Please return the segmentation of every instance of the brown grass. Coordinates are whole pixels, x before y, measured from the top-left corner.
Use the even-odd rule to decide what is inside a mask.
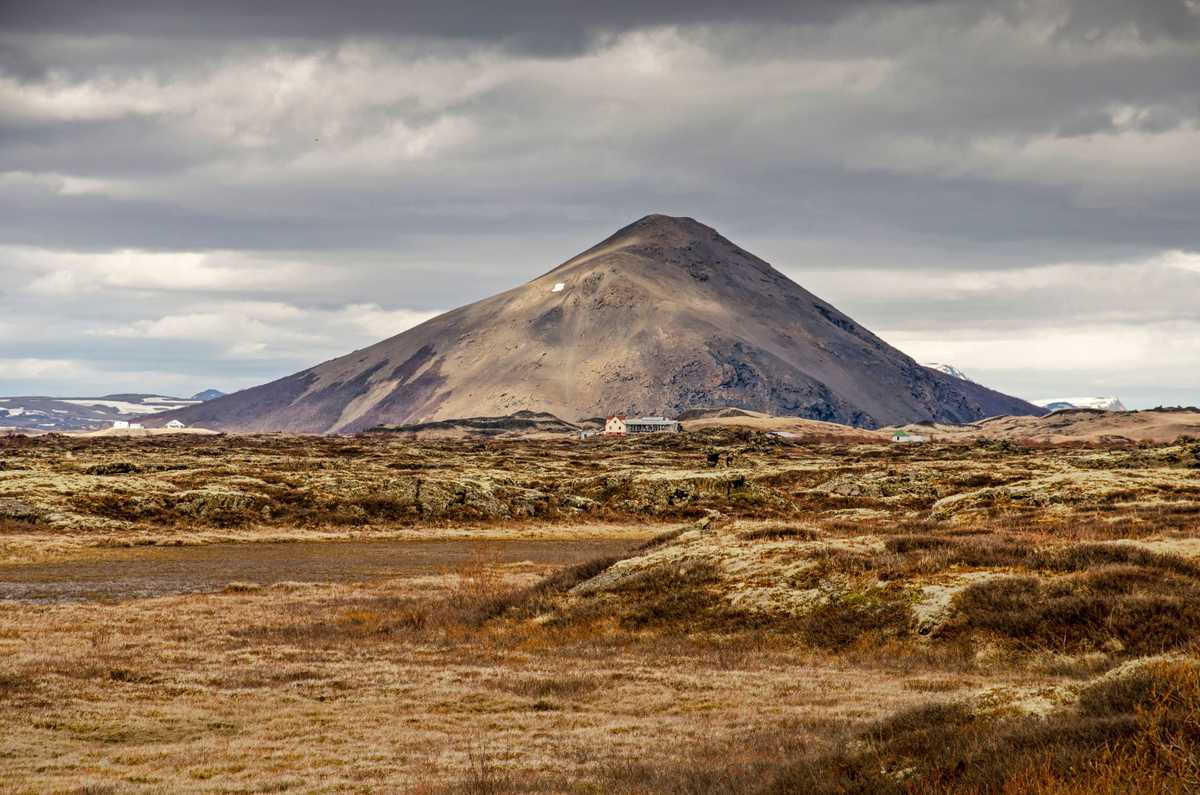
[[[459,568],[411,580],[383,570],[365,582],[256,587],[257,570],[216,580],[218,593],[43,605],[6,603],[0,613],[0,780],[17,791],[190,791],[742,793],[825,792],[1103,793],[1196,791],[1198,684],[1188,663],[1164,662],[1101,677],[1121,662],[1169,650],[1194,659],[1200,620],[1200,569],[1190,543],[1200,535],[1193,447],[1018,444],[895,446],[767,440],[752,433],[715,433],[581,445],[570,442],[414,442],[384,438],[0,439],[5,482],[37,483],[20,497],[37,519],[0,518],[0,552],[33,560],[52,546],[78,556],[88,545],[302,537],[306,528],[342,537],[400,532],[430,538],[485,529],[497,535],[555,531],[568,538],[582,524],[618,519],[632,527],[693,516],[630,553],[663,562],[605,592],[571,591],[621,560],[610,556],[553,572],[532,564],[502,566],[482,555]],[[741,585],[820,596],[794,610],[759,610],[729,593]],[[928,635],[917,634],[913,611],[926,586],[943,589],[944,609]],[[1079,475],[1061,490],[1013,500],[1003,493],[1063,472]],[[930,512],[938,499],[985,488],[998,496],[969,510]],[[178,493],[249,494],[181,511]],[[836,478],[860,497],[818,490]],[[421,503],[404,496],[410,478],[421,479]],[[1100,541],[1153,538],[1157,549]],[[703,540],[705,555],[674,554]]]
[[[675,762],[658,763],[630,759],[604,767],[594,778],[574,785],[592,791],[633,795],[637,793],[1003,793],[1030,792],[1081,795],[1088,793],[1186,793],[1200,787],[1200,684],[1196,666],[1161,664],[1138,675],[1136,686],[1121,684],[1099,688],[1121,692],[1087,699],[1080,710],[1065,709],[1047,719],[985,717],[959,703],[935,702],[907,708],[858,732],[811,724],[787,726],[745,734],[735,743],[706,744]],[[568,782],[548,775],[543,780],[515,782],[492,779],[490,792],[556,792]]]

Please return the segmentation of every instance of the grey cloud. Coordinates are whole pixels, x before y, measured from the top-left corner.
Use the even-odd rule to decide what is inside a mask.
[[[0,121],[0,171],[56,172],[88,177],[113,176],[138,178],[183,171],[223,155],[217,147],[189,136],[187,130],[174,130],[156,119],[144,117],[123,118],[52,123],[30,123],[22,121]]]
[[[1111,133],[1117,130],[1110,113],[1103,109],[1094,107],[1082,111],[1070,118],[1063,121],[1056,131],[1059,136],[1068,138],[1075,137],[1083,137],[1103,133]]]
[[[1071,0],[1067,17],[1058,28],[1057,34],[1060,38],[1086,41],[1092,41],[1127,28],[1144,40],[1152,40],[1162,37],[1182,40],[1195,39],[1200,33],[1200,8],[1186,0]]]
[[[240,287],[242,299],[280,301],[327,322],[333,308],[373,301],[388,309],[430,310],[468,302],[533,277],[645,212],[698,216],[872,327],[946,334],[981,324],[999,334],[1053,315],[1078,326],[1097,321],[1125,327],[1130,308],[1156,324],[1185,319],[1198,287],[1191,277],[1127,283],[1125,293],[1057,285],[1042,290],[931,294],[919,299],[865,294],[825,275],[992,273],[1070,260],[1096,263],[1090,277],[1168,249],[1200,250],[1200,165],[1193,152],[1200,125],[1200,77],[1194,3],[1045,0],[1034,2],[596,3],[514,2],[488,14],[474,3],[286,3],[6,3],[0,2],[0,112],[0,246],[33,246],[44,259],[70,253],[226,251],[311,264],[337,278]],[[112,372],[198,373],[204,386],[236,386],[285,374],[307,363],[282,352],[278,361],[230,358],[205,339],[98,338],[85,332],[182,314],[212,297],[202,289],[97,288],[92,295],[33,296],[0,261],[0,322],[23,328],[55,316],[64,333],[48,340],[23,331],[0,342],[0,358],[88,359]],[[963,369],[986,371],[1031,397],[1090,375],[1025,376],[961,360]],[[357,344],[328,327],[315,358]],[[1129,372],[1122,383],[1149,395],[1162,374]]]
[[[513,281],[567,257],[632,219],[653,210],[694,215],[708,220],[753,249],[752,239],[780,234],[826,236],[844,240],[843,256],[872,265],[887,265],[891,248],[934,243],[923,262],[951,268],[965,260],[992,267],[1017,266],[1072,257],[1095,259],[1125,256],[1161,247],[1186,248],[1198,245],[1193,218],[1176,206],[1158,218],[1123,208],[1084,208],[1065,203],[1055,191],[1034,188],[1005,190],[978,180],[945,181],[898,175],[838,175],[819,171],[785,168],[727,193],[691,196],[649,184],[626,195],[588,195],[576,220],[561,216],[562,205],[582,198],[571,185],[543,191],[536,197],[512,200],[502,195],[478,196],[471,185],[444,186],[441,207],[426,206],[424,183],[408,198],[389,197],[377,187],[345,185],[338,191],[372,207],[353,218],[326,213],[331,196],[316,184],[295,196],[286,191],[250,189],[213,194],[208,207],[190,206],[186,196],[134,201],[101,196],[63,196],[26,190],[0,193],[0,239],[15,244],[103,251],[128,247],[167,250],[226,248],[289,251],[411,250],[416,242],[430,259],[463,249],[478,251],[481,260],[458,259],[466,270],[486,261],[490,271],[503,265],[485,257],[489,238],[520,235],[561,240],[561,249],[540,245],[506,277]],[[454,239],[465,235],[484,243],[477,250]],[[352,273],[353,253],[342,258]]]

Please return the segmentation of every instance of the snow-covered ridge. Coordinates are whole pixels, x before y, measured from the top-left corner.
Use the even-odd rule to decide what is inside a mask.
[[[1042,399],[1030,401],[1038,406],[1052,411],[1072,408],[1089,409],[1097,409],[1107,411],[1128,411],[1118,397],[1075,397],[1071,398]]]
[[[129,414],[150,414],[163,412],[200,402],[159,396],[149,396],[141,404],[128,401],[103,399],[64,399],[62,402],[80,406],[102,406],[114,409],[119,412]]]

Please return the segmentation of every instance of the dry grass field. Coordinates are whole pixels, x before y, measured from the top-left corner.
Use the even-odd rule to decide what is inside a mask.
[[[616,440],[410,441],[382,435],[339,437],[0,438],[0,792],[823,793],[1182,793],[1200,790],[1200,443],[1054,445],[1005,439],[919,446],[816,437],[795,443],[749,430],[710,428],[680,435]]]

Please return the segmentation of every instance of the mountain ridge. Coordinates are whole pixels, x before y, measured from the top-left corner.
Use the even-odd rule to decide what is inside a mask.
[[[1086,409],[1095,409],[1107,411],[1123,412],[1128,410],[1121,400],[1114,396],[1092,396],[1085,397],[1038,399],[1031,402],[1040,407],[1049,411],[1073,408]]]

